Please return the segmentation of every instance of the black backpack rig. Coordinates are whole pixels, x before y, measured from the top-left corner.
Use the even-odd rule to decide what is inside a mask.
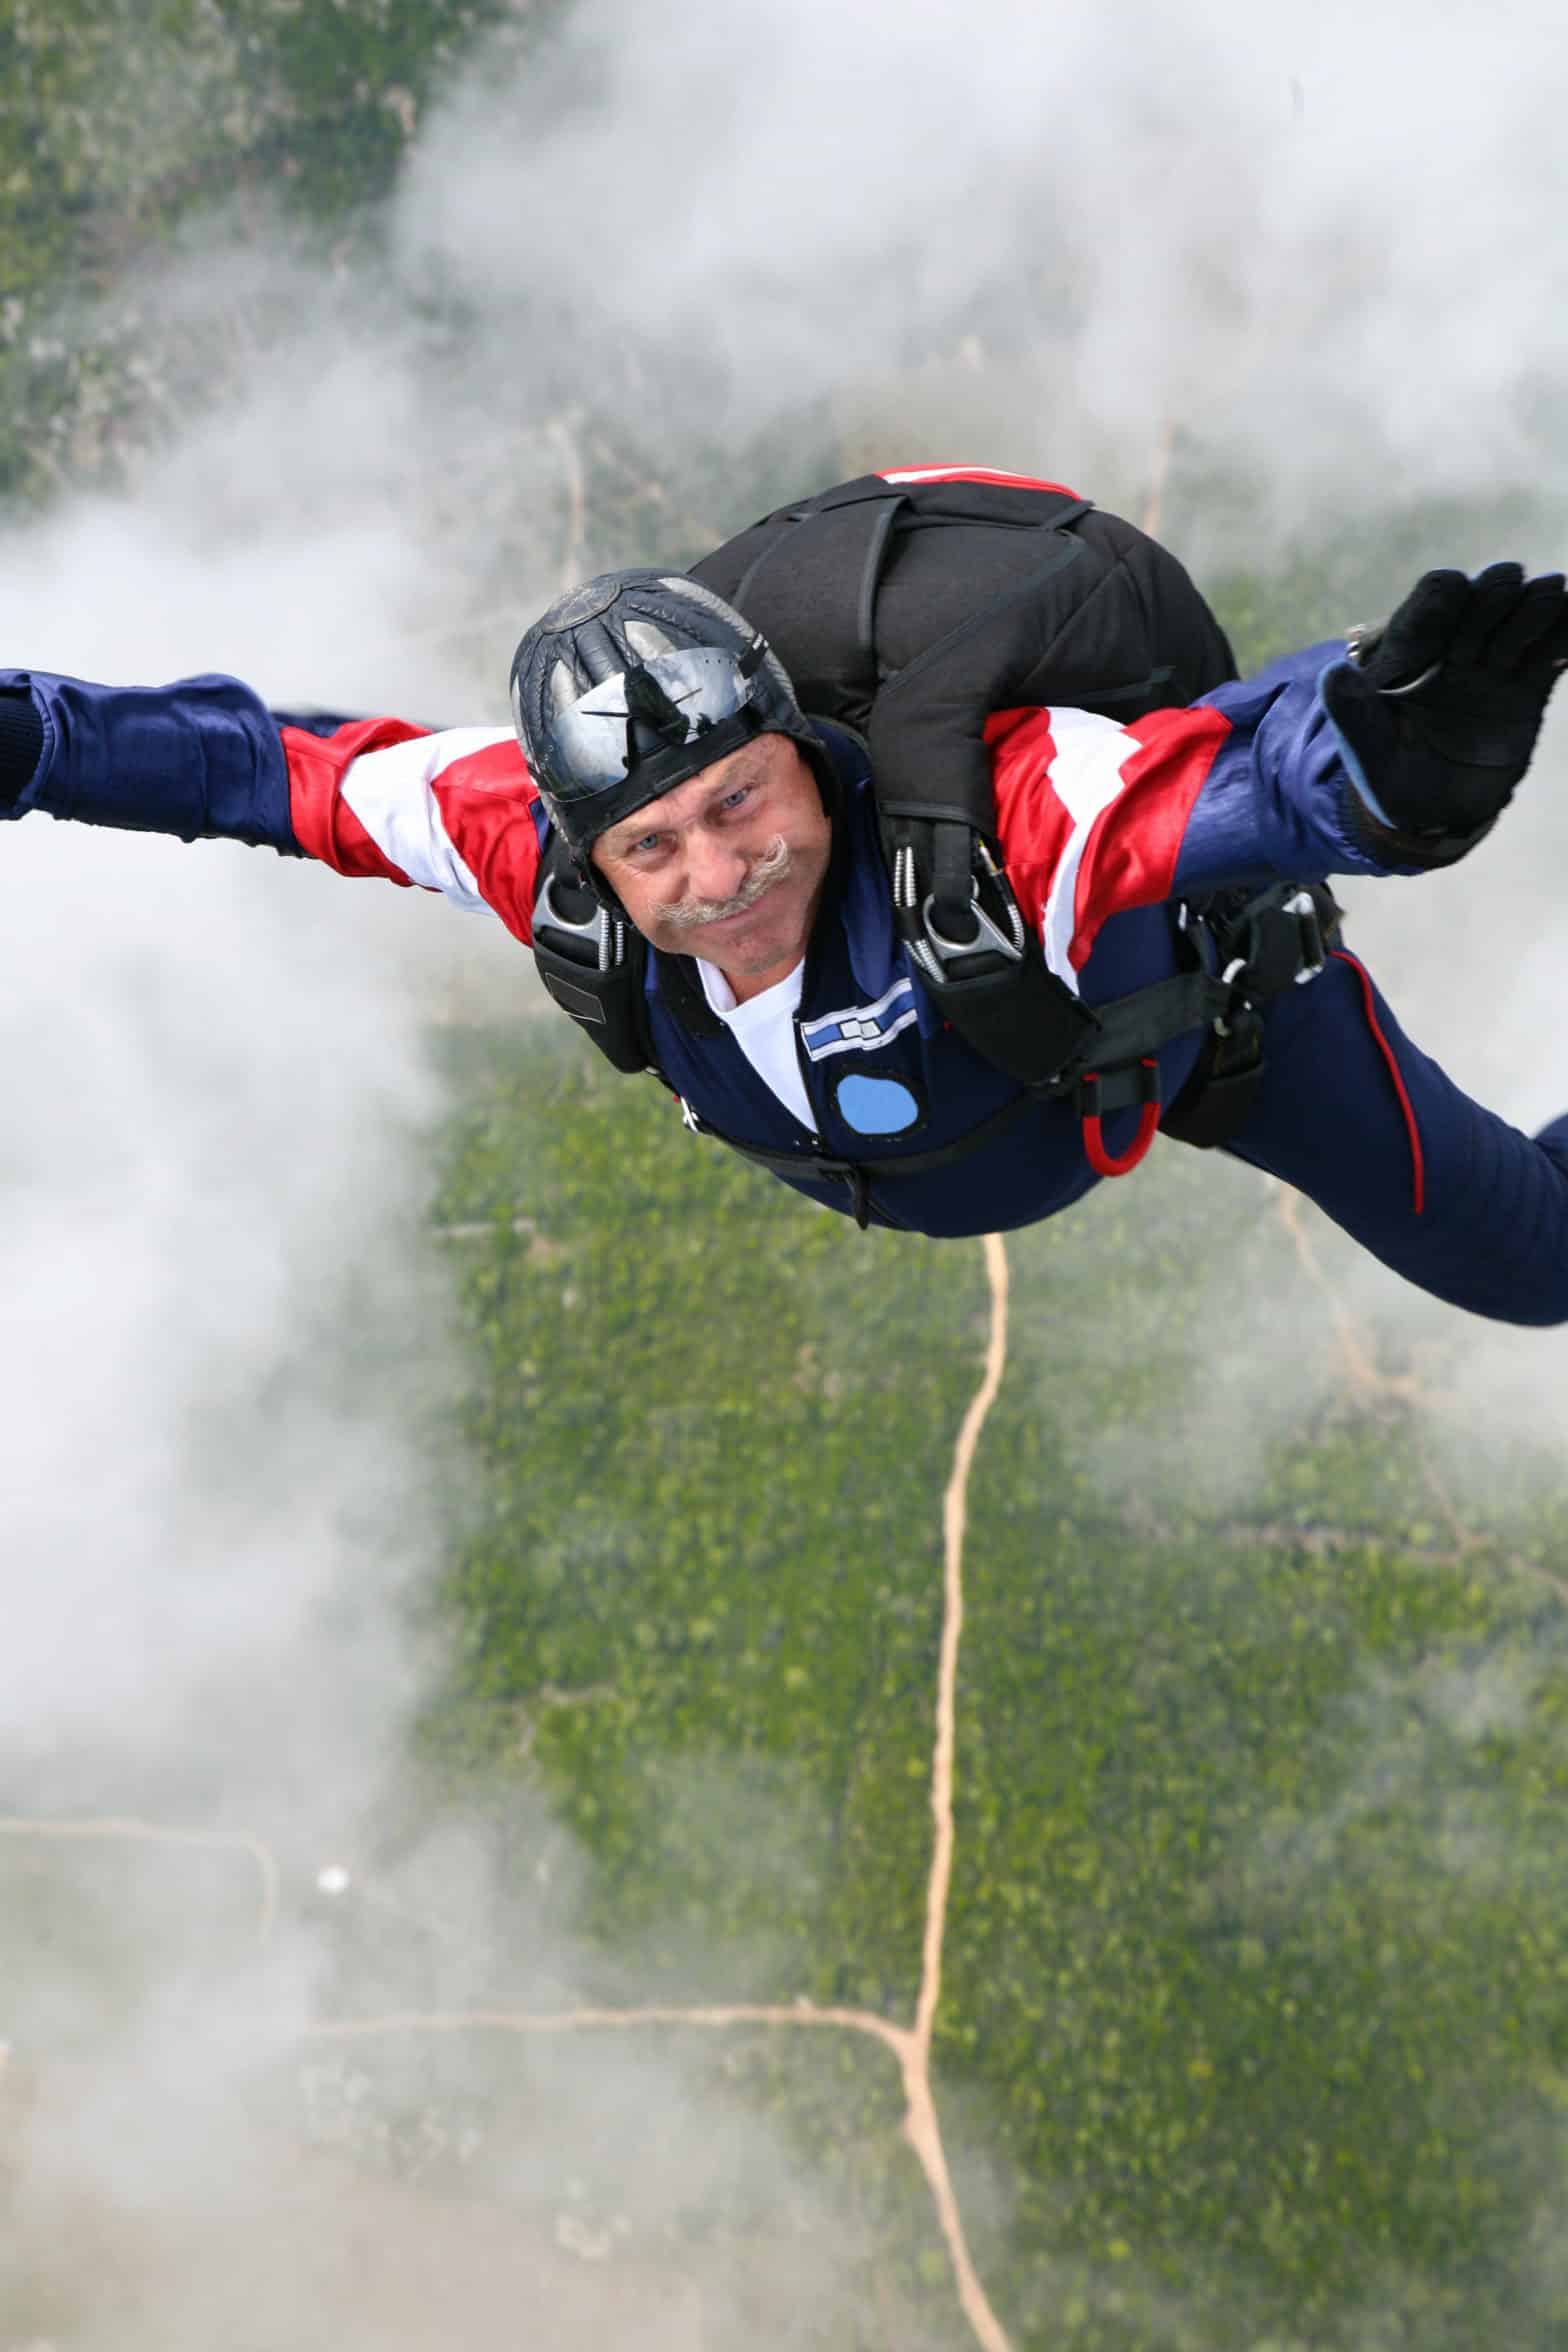
[[[1316,975],[1338,930],[1338,907],[1323,884],[1213,893],[1178,909],[1187,967],[1168,979],[1091,1009],[1048,969],[1035,930],[1021,915],[1002,864],[985,722],[993,711],[1055,703],[1123,720],[1186,704],[1237,674],[1227,638],[1180,563],[1148,536],[1064,489],[1018,481],[910,480],[869,475],[776,510],[689,568],[758,629],[782,661],[805,711],[859,734],[867,744],[899,932],[924,987],[967,1043],[1034,1096],[1073,1097],[1096,1173],[1125,1174],[1142,1159],[1161,1123],[1156,1050],[1183,1032],[1208,1031],[1196,1068],[1163,1120],[1163,1133],[1207,1149],[1239,1129],[1263,1073],[1261,1005],[1273,994]],[[566,847],[551,837],[536,896],[533,946],[545,986],[622,1071],[655,1068],[642,1002],[646,946],[575,880]],[[992,1124],[941,1153],[885,1162],[820,1162],[820,1175],[848,1181],[862,1223],[867,1179],[957,1156],[990,1137]],[[1134,1144],[1116,1160],[1103,1150],[1100,1119],[1135,1104],[1143,1111]],[[674,959],[663,958],[677,1011],[701,1023],[707,1008]],[[812,1174],[806,1163],[719,1138],[778,1173]]]

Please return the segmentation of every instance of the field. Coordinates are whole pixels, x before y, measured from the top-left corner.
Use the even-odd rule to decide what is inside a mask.
[[[934,2074],[985,2181],[979,2261],[1024,2343],[1263,2343],[1473,2342],[1481,2325],[1548,2328],[1550,2251],[1531,2237],[1551,2187],[1564,1973],[1550,1853],[1565,1764],[1555,1646],[1559,1509],[1458,1524],[1408,1396],[1336,1347],[1330,1303],[1260,1183],[1183,1154],[1159,1170],[1156,1230],[1131,1184],[1055,1229],[1008,1240],[1013,1303],[1007,1369],[971,1487],[957,1742],[956,1853]],[[908,2020],[918,1993],[941,1595],[941,1487],[986,1330],[981,1252],[854,1234],[699,1156],[657,1099],[634,1102],[548,1042],[526,1056],[499,1046],[441,1199],[446,1216],[497,1223],[464,1264],[478,1375],[467,1426],[488,1472],[485,1515],[452,1579],[471,1661],[441,1729],[494,1756],[518,1744],[595,1860],[589,1913],[604,1948],[669,1962],[671,1998],[847,2004]],[[1259,1299],[1328,1371],[1321,1404],[1262,1443],[1252,1475],[1216,1510],[1173,1439],[1217,1408],[1181,1299]],[[781,2050],[765,2077],[820,2162],[897,2190],[885,2085],[859,2066],[830,2097]],[[1220,1368],[1213,1378],[1244,1444],[1250,1414]],[[729,1807],[756,1829],[741,1842],[713,1825]],[[530,1142],[547,1089],[549,1154]]]

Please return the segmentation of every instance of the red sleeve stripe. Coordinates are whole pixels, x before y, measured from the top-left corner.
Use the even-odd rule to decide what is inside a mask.
[[[1065,485],[1003,470],[961,465],[944,465],[892,470],[880,469],[881,478],[892,484],[917,484],[946,481],[966,481],[1017,487],[1053,492],[1076,498],[1079,494]]]
[[[538,796],[515,739],[510,736],[453,763],[442,772],[431,789],[448,837],[457,845],[485,903],[521,942],[531,944],[533,904],[540,860]]]
[[[1345,961],[1356,973],[1360,982],[1365,1016],[1368,1026],[1385,1062],[1405,1121],[1412,1160],[1413,1196],[1413,1213],[1418,1216],[1424,1213],[1424,1157],[1419,1129],[1410,1097],[1393,1051],[1377,1017],[1375,995],[1369,974],[1355,956],[1342,949],[1331,950],[1337,960]]]
[[[1209,708],[1163,710],[1126,724],[1131,750],[1119,763],[1121,787],[1091,823],[1080,864],[1074,902],[1075,921],[1071,953],[1074,970],[1083,968],[1100,928],[1110,915],[1135,907],[1161,904],[1171,896],[1183,837],[1194,806],[1231,726],[1223,714]]]
[[[355,759],[373,748],[403,743],[425,732],[402,721],[374,719],[347,725],[326,738],[289,726],[279,730],[288,763],[291,827],[303,852],[350,878],[380,878],[406,886],[410,877],[382,853],[341,794],[342,780]]]
[[[514,935],[528,945],[539,860],[538,796],[512,733],[478,728],[432,733],[391,719],[348,725],[326,739],[289,727],[282,731],[289,764],[292,826],[301,848],[339,873],[435,889],[466,910],[494,912]]]
[[[1222,714],[1205,708],[1160,712],[1124,726],[1101,715],[1068,707],[994,714],[985,731],[993,756],[999,835],[1010,879],[1022,906],[1038,909],[1047,966],[1074,991],[1102,926],[1112,915],[1169,899],[1187,819],[1230,726]]]

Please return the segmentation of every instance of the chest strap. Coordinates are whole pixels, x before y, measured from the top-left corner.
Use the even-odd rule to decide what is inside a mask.
[[[685,1124],[692,1132],[711,1137],[774,1175],[812,1182],[846,1184],[851,1196],[851,1212],[859,1229],[866,1230],[870,1222],[870,1184],[885,1178],[926,1173],[955,1162],[984,1147],[1016,1123],[1028,1111],[1039,1108],[1041,1096],[1025,1091],[959,1138],[940,1148],[893,1158],[845,1160],[813,1152],[808,1146],[792,1152],[774,1151],[736,1139],[700,1117],[683,1097],[678,1096]]]
[[[1157,1131],[1204,1149],[1222,1143],[1240,1130],[1264,1075],[1263,1009],[1272,996],[1317,977],[1340,930],[1339,910],[1328,887],[1284,883],[1258,893],[1236,890],[1181,908],[1181,927],[1196,960],[1193,968],[1093,1009],[1093,1042],[1050,1083],[1029,1087],[963,1136],[933,1151],[850,1161],[802,1149],[781,1153],[738,1140],[708,1123],[680,1097],[685,1123],[780,1177],[847,1186],[854,1220],[863,1231],[870,1223],[870,1187],[876,1181],[931,1172],[985,1148],[1040,1103],[1071,1098],[1080,1119],[1087,1159],[1102,1178],[1128,1174],[1146,1155]],[[1208,1033],[1192,1073],[1163,1117],[1156,1055],[1160,1047],[1199,1029]],[[1136,1105],[1142,1114],[1131,1146],[1117,1158],[1105,1152],[1101,1119]]]

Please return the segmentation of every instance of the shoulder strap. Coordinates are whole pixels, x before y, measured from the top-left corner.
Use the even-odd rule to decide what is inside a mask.
[[[894,524],[907,499],[879,476],[867,476],[780,509],[739,534],[692,567],[693,575],[741,611],[766,637],[787,670],[803,707],[815,715],[864,728],[878,684],[875,630],[877,594]]]
[[[635,1073],[655,1067],[644,1001],[645,942],[623,918],[611,914],[579,879],[565,843],[553,831],[547,835],[537,880],[532,923],[532,944],[537,968],[548,992],[620,1072]]]
[[[696,577],[744,613],[762,631],[788,671],[805,709],[864,731],[880,691],[913,660],[975,622],[977,604],[988,607],[1022,576],[1072,558],[1072,542],[1047,557],[1039,534],[1060,532],[1091,511],[1089,503],[1064,490],[961,481],[897,484],[870,474],[773,511],[690,568]],[[990,808],[988,778],[982,773],[982,795],[972,814],[980,820]]]

